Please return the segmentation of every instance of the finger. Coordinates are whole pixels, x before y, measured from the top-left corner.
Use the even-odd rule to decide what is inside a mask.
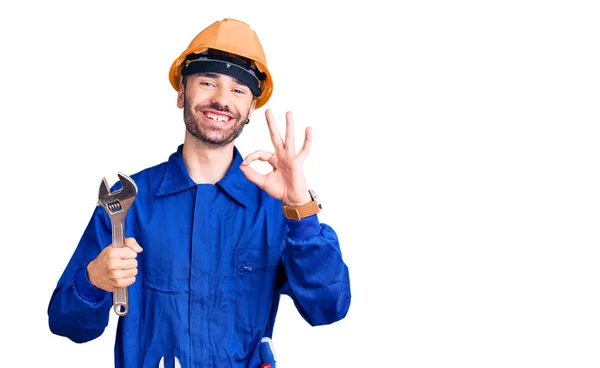
[[[242,165],[246,166],[250,164],[252,162],[258,160],[267,162],[270,161],[274,154],[273,153],[262,150],[258,150],[246,156],[246,157],[242,163]]]
[[[135,277],[138,273],[138,269],[136,268],[132,268],[134,269],[122,270],[117,272],[116,274],[119,279],[129,279]]]
[[[142,252],[143,250],[143,249],[138,243],[135,238],[125,238],[125,246],[133,250],[138,253]]]
[[[136,278],[135,277],[131,277],[129,278],[125,278],[117,280],[116,285],[118,289],[127,287],[131,285],[135,282]]]
[[[300,151],[296,157],[300,158],[303,162],[310,151],[310,150],[312,143],[312,129],[311,127],[307,127],[305,131],[305,139],[302,147]]]
[[[285,143],[285,147],[288,152],[295,155],[295,145],[294,124],[293,115],[291,111],[286,112],[286,126]]]
[[[111,256],[118,259],[133,259],[137,257],[138,253],[130,248],[128,247],[125,247],[121,248],[114,248],[112,251]]]
[[[119,267],[123,270],[128,270],[137,268],[138,264],[138,261],[135,259],[124,259],[119,263]]]
[[[240,169],[247,179],[257,185],[259,188],[264,189],[264,183],[267,177],[257,172],[251,167],[248,165],[241,164],[243,165],[240,165]]]
[[[283,141],[276,124],[274,118],[270,109],[267,109],[265,113],[267,122],[271,137],[272,142],[277,151],[279,149],[284,149],[284,145]]]

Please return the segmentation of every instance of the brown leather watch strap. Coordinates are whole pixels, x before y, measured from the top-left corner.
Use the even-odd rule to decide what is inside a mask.
[[[288,219],[299,220],[303,218],[307,217],[320,212],[320,209],[318,205],[317,201],[314,200],[310,202],[301,206],[297,206],[293,207],[292,206],[282,205],[282,208],[284,212],[284,216]]]

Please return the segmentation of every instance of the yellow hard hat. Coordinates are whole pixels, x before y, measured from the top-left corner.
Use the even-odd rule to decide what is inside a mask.
[[[200,32],[191,42],[187,48],[172,64],[169,73],[169,80],[174,89],[178,92],[182,74],[182,69],[185,65],[186,58],[192,54],[199,54],[209,49],[222,51],[249,59],[259,71],[265,75],[264,79],[259,81],[261,93],[257,99],[255,108],[259,108],[265,104],[269,99],[272,93],[273,87],[273,81],[267,66],[266,58],[261,44],[255,32],[251,29],[249,25],[241,21],[229,18],[215,22]]]

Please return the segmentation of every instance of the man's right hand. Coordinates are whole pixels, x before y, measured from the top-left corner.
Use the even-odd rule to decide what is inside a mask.
[[[137,267],[138,263],[136,259],[138,253],[143,250],[134,238],[125,238],[124,248],[113,248],[112,244],[103,249],[96,259],[90,262],[87,267],[88,278],[93,285],[98,288],[108,292],[112,292],[126,287],[134,283],[138,272]]]

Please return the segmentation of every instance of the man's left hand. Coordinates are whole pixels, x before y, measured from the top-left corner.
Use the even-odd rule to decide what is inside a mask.
[[[247,156],[240,167],[246,178],[254,183],[273,197],[282,200],[287,206],[300,206],[311,201],[302,166],[310,150],[312,139],[312,132],[310,127],[306,127],[304,143],[300,151],[296,153],[295,148],[294,125],[292,112],[288,111],[286,115],[286,128],[285,141],[281,137],[272,114],[269,108],[265,113],[267,122],[275,152],[272,153],[260,150],[252,153]],[[248,165],[255,160],[268,162],[274,169],[266,175],[260,174]]]

